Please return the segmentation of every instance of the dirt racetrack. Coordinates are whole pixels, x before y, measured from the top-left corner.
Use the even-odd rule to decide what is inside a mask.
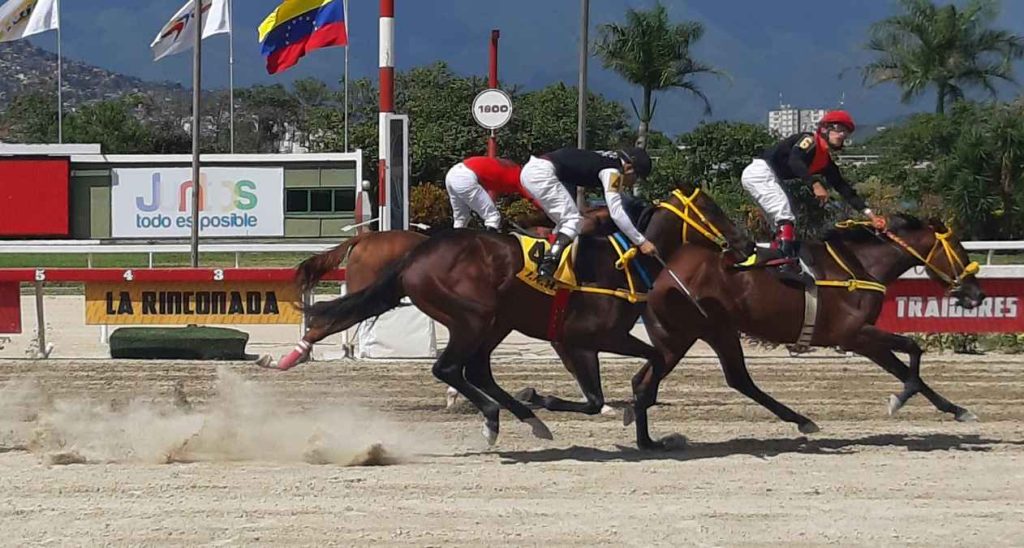
[[[499,444],[487,448],[476,414],[444,411],[443,387],[431,378],[428,363],[314,363],[285,374],[259,370],[247,364],[137,363],[105,361],[0,361],[0,543],[7,545],[183,544],[190,545],[610,545],[907,545],[1020,545],[1024,536],[1024,361],[998,357],[926,357],[924,372],[934,388],[980,415],[983,423],[957,424],[917,397],[894,419],[885,415],[886,396],[897,388],[895,381],[864,361],[822,353],[799,359],[762,358],[751,369],[761,387],[818,422],[823,432],[805,438],[726,386],[711,359],[688,360],[667,381],[652,419],[655,435],[679,432],[690,440],[685,450],[647,454],[634,450],[632,429],[621,426],[621,416],[540,415],[556,435],[552,443],[531,438],[529,428],[504,414]],[[497,380],[511,390],[527,385],[572,398],[578,393],[559,363],[498,363]],[[613,405],[625,399],[636,361],[607,363],[604,383]]]

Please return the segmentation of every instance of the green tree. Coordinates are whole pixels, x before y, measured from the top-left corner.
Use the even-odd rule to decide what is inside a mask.
[[[0,124],[6,131],[9,140],[16,142],[29,143],[53,143],[57,141],[58,133],[58,119],[57,106],[52,94],[36,92],[32,92],[15,96],[0,117]]]
[[[236,144],[241,143],[241,150],[259,153],[272,153],[279,152],[283,143],[296,137],[298,109],[294,96],[285,86],[278,84],[269,86],[259,85],[236,91]]]
[[[655,155],[657,161],[654,173],[640,190],[641,194],[650,199],[665,199],[678,182],[685,181],[699,184],[714,197],[724,210],[736,216],[735,220],[753,230],[766,233],[758,210],[740,185],[740,177],[743,170],[755,156],[774,143],[775,139],[764,126],[744,123],[715,122],[701,124],[691,132],[679,136],[676,147]]]
[[[139,108],[139,99],[133,95],[117,100],[105,101],[84,105],[65,117],[65,142],[76,143],[99,143],[104,153],[115,154],[146,153],[150,152],[149,146],[152,142],[150,130],[141,122],[135,111]]]
[[[514,95],[515,109],[512,122],[500,134],[500,149],[503,156],[525,163],[531,155],[537,155],[576,144],[578,112],[577,106],[578,88],[557,83],[535,91]],[[587,93],[587,142],[590,149],[608,149],[620,146],[629,129],[625,110],[620,104],[593,93]]]
[[[1024,106],[1018,103],[989,105],[960,102],[946,115],[927,114],[917,115],[898,127],[891,128],[865,143],[865,150],[880,155],[880,162],[856,168],[854,178],[866,182],[861,189],[872,203],[889,202],[894,206],[926,217],[937,216],[952,224],[963,238],[988,239],[1012,239],[1024,237],[1024,155],[1021,151],[1024,144]]]
[[[692,57],[691,48],[704,34],[704,25],[695,21],[673,23],[669,20],[667,9],[659,2],[650,10],[627,10],[625,24],[612,23],[600,26],[597,51],[605,67],[613,70],[631,83],[641,87],[643,95],[640,108],[633,101],[633,108],[640,122],[637,142],[637,146],[646,147],[646,137],[657,106],[653,93],[673,89],[680,89],[690,92],[703,102],[705,114],[711,114],[711,102],[694,78],[701,75],[722,75],[721,71]]]
[[[872,24],[867,49],[877,54],[877,59],[861,69],[864,81],[869,86],[892,82],[902,89],[902,102],[908,102],[933,87],[936,93],[936,113],[945,113],[947,102],[962,101],[968,88],[981,88],[996,97],[995,80],[1014,82],[1012,62],[1024,57],[1024,41],[1017,35],[1005,30],[992,29],[992,24],[999,13],[996,0],[969,0],[962,9],[953,4],[938,6],[929,0],[899,0],[903,12]]]
[[[448,168],[468,156],[486,154],[488,131],[479,127],[472,118],[471,106],[474,96],[487,85],[483,78],[456,75],[446,64],[439,63],[396,73],[396,111],[410,115],[411,184],[426,182],[441,183]],[[512,121],[498,132],[499,155],[524,163],[531,154],[538,154],[576,143],[576,88],[555,84],[536,91],[524,92],[515,87],[507,88],[515,105]],[[376,163],[378,142],[377,89],[373,81],[365,79],[354,82],[350,90],[352,105],[350,116],[351,147],[362,149],[365,157],[364,177],[376,183]],[[591,93],[588,97],[589,118],[588,141],[595,148],[617,146],[627,128],[625,110],[618,104]],[[324,112],[310,123],[320,143],[336,145],[341,139],[340,113]]]

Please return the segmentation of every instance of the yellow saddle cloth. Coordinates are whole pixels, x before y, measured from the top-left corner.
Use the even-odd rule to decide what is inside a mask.
[[[629,263],[636,255],[636,249],[624,250],[610,237],[611,244],[615,249],[620,258],[616,263],[616,268],[624,271],[629,289],[612,289],[580,285],[575,275],[574,262],[578,243],[576,241],[562,252],[554,277],[556,282],[554,288],[539,281],[539,266],[551,246],[547,240],[534,238],[520,234],[515,234],[519,241],[523,256],[524,266],[516,277],[536,290],[553,297],[559,291],[572,291],[607,295],[626,300],[633,303],[646,301],[646,294],[637,293],[629,267]]]
[[[558,289],[574,289],[578,287],[573,265],[573,259],[575,255],[576,241],[564,249],[559,259],[559,263],[554,276],[556,283],[555,287],[548,286],[538,280],[540,264],[552,245],[547,240],[535,238],[520,234],[515,234],[519,241],[523,256],[524,266],[516,277],[531,287],[548,295],[554,295]]]

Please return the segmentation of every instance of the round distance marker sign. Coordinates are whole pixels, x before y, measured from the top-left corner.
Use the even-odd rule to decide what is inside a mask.
[[[472,110],[474,118],[478,124],[484,128],[493,130],[501,128],[511,120],[513,110],[510,96],[505,92],[499,89],[486,89],[478,94],[473,102]]]

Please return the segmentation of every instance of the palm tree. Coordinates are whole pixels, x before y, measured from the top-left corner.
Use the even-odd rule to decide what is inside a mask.
[[[694,80],[695,75],[705,74],[722,75],[720,71],[712,66],[692,59],[690,47],[704,35],[704,25],[695,21],[686,21],[676,24],[670,23],[666,7],[659,2],[649,11],[628,9],[625,24],[606,24],[601,26],[597,49],[605,67],[614,70],[626,80],[641,87],[643,91],[643,100],[640,108],[631,100],[635,112],[640,122],[637,146],[646,147],[647,134],[658,102],[653,97],[654,92],[678,88],[688,91],[703,101],[705,114],[711,114],[711,105],[709,99]]]
[[[1011,32],[990,28],[998,14],[998,4],[993,0],[970,0],[961,9],[954,5],[937,6],[929,0],[899,0],[904,12],[872,24],[867,49],[879,55],[875,61],[862,68],[864,83],[870,86],[888,82],[897,84],[902,90],[902,102],[908,102],[933,86],[937,94],[936,113],[944,113],[947,102],[963,100],[966,88],[981,87],[994,97],[997,93],[994,82],[998,80],[1014,82],[1012,62],[1024,57],[1024,40]]]

